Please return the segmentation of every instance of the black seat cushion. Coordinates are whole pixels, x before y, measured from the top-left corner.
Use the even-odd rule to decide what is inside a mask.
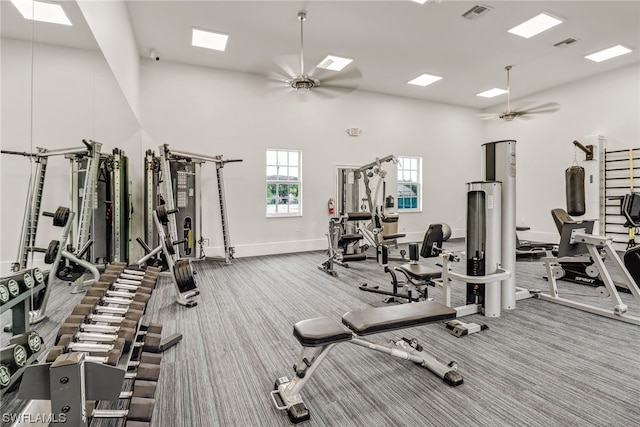
[[[400,266],[399,269],[407,273],[412,278],[425,281],[441,277],[442,273],[441,269],[436,269],[425,266],[421,264],[415,263],[408,263]]]
[[[381,332],[388,331],[451,319],[456,317],[457,310],[434,301],[424,301],[422,302],[380,307],[348,312],[342,318],[342,322],[354,332],[359,335],[366,335]]]
[[[308,347],[316,347],[350,340],[352,337],[352,333],[337,321],[327,317],[318,317],[297,322],[294,326],[294,335],[303,346]]]

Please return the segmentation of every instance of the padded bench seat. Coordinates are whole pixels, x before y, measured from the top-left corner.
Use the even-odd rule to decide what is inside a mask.
[[[402,265],[398,268],[400,269],[412,278],[417,280],[428,281],[436,278],[440,278],[442,274],[442,270],[428,267],[421,264],[415,263],[408,263]]]
[[[358,335],[366,335],[421,325],[456,318],[456,310],[434,301],[424,301],[416,303],[372,308],[348,312],[343,315],[342,322],[345,326],[328,317],[320,317],[297,322],[294,326],[294,335],[304,347],[317,347],[352,340],[352,332]]]
[[[337,321],[328,317],[318,317],[297,322],[294,326],[294,335],[304,347],[317,347],[326,345],[350,340],[352,337],[352,333]]]
[[[456,318],[457,314],[456,310],[452,308],[434,301],[423,301],[421,302],[389,306],[379,307],[345,313],[342,318],[342,322],[355,333],[359,335],[366,335],[421,325]]]

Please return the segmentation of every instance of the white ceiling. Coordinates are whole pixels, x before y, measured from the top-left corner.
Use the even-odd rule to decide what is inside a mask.
[[[477,2],[448,0],[430,1],[423,5],[406,0],[384,1],[164,1],[131,0],[126,2],[141,57],[148,58],[149,49],[155,49],[162,61],[173,61],[207,67],[261,74],[268,59],[285,55],[298,55],[300,41],[298,11],[305,10],[308,16],[305,26],[305,63],[313,67],[328,53],[354,58],[354,65],[363,73],[358,90],[363,90],[478,108],[506,103],[505,95],[489,100],[474,95],[494,87],[505,87],[505,65],[512,65],[511,88],[514,99],[640,61],[640,1],[491,1]],[[35,29],[17,14],[9,2],[2,0],[2,37],[29,39],[34,32],[37,41],[84,48],[96,48],[91,33],[82,21],[76,2],[64,2],[64,7],[73,16],[74,28],[39,23]],[[566,20],[561,24],[529,40],[507,33],[508,29],[543,11]],[[192,27],[222,32],[230,35],[226,52],[219,52],[190,46]],[[634,50],[630,54],[602,63],[589,62],[583,56],[617,44],[622,44]],[[442,76],[442,80],[424,88],[407,85],[407,81],[425,72]],[[476,20],[463,19],[461,15],[476,4],[489,5],[492,11]],[[552,45],[570,37],[578,39],[578,43],[561,49]]]

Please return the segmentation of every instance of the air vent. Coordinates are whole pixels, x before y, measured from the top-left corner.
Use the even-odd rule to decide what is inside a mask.
[[[555,47],[564,48],[570,45],[574,44],[578,42],[578,40],[573,38],[568,38],[564,40],[554,44],[553,46]]]
[[[488,6],[479,4],[477,4],[467,11],[461,15],[463,17],[470,20],[474,20],[477,19],[492,10],[492,8]]]

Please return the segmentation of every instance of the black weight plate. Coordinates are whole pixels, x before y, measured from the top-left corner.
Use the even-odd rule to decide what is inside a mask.
[[[184,288],[183,267],[184,259],[180,259],[174,262],[174,274],[176,283],[178,288],[181,293],[186,291]]]
[[[56,240],[52,240],[49,245],[45,254],[44,261],[47,264],[51,264],[54,262],[60,247],[60,242]]]
[[[156,209],[156,213],[159,221],[165,226],[168,222],[168,216],[167,212],[166,207],[165,205],[159,205]]]
[[[167,251],[170,255],[174,255],[175,253],[175,248],[173,244],[173,242],[169,236],[166,236],[165,239],[165,244]]]
[[[68,220],[70,212],[68,208],[60,206],[56,211],[53,220],[53,225],[59,227],[64,227],[66,224]]]

